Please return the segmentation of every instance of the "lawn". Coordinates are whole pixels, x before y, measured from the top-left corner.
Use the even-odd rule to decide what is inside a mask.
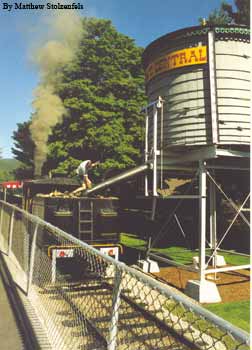
[[[173,247],[159,248],[153,248],[152,251],[160,253],[170,259],[183,264],[192,264],[192,258],[198,255],[198,250],[190,250],[186,248],[182,247],[172,246]],[[129,247],[134,248],[141,250],[146,250],[147,246],[147,241],[140,239],[134,234],[122,233],[121,236],[121,244]],[[240,256],[233,254],[231,250],[229,253],[225,252],[220,252],[225,258],[227,264],[232,265],[239,265],[250,264],[250,258],[245,256]],[[206,250],[206,255],[208,251],[210,252],[207,248]]]
[[[249,332],[250,328],[250,301],[242,301],[238,302],[232,302],[220,304],[212,304],[204,305],[205,308],[226,320],[238,327],[248,332]]]
[[[147,245],[146,241],[138,238],[137,237],[136,235],[132,234],[121,233],[120,238],[120,243],[128,247],[134,248],[142,250],[145,250]]]
[[[219,316],[228,321],[234,325],[248,332],[250,328],[250,301],[240,301],[238,302],[232,302],[216,304],[210,304],[204,305],[205,308]],[[199,254],[197,250],[193,251],[187,249],[182,247],[172,247],[153,249],[152,251],[161,253],[169,258],[179,263],[188,264],[192,264],[192,257]],[[146,250],[147,244],[146,240],[139,239],[136,235],[123,233],[121,236],[121,243],[126,246],[137,249],[142,250]],[[234,255],[231,251],[230,253],[222,252],[221,253],[225,258],[227,264],[234,265],[238,265],[249,264],[251,260],[247,257]]]

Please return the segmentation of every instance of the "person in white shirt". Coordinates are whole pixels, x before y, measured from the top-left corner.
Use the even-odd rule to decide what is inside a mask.
[[[86,160],[82,162],[81,162],[77,169],[76,170],[77,175],[81,177],[83,182],[82,185],[82,189],[92,188],[92,183],[89,178],[88,175],[88,171],[99,164],[99,161],[92,163],[92,161],[90,160]]]

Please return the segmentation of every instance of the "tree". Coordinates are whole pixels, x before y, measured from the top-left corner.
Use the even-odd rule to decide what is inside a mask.
[[[241,24],[245,25],[250,26],[250,0],[235,0],[235,2],[236,12],[233,8],[232,5],[228,4],[229,3],[223,2],[221,4],[220,9],[216,9],[208,15],[207,24],[218,25],[237,24]],[[202,19],[200,19],[200,22],[202,22]]]
[[[142,49],[136,46],[133,40],[126,36],[117,32],[110,21],[97,19],[84,19],[85,32],[79,51],[74,60],[64,68],[60,82],[57,87],[57,92],[63,101],[65,107],[68,111],[68,115],[64,117],[63,122],[55,127],[52,134],[49,138],[49,155],[46,169],[56,168],[56,171],[73,172],[81,160],[85,159],[100,160],[102,165],[94,173],[98,177],[109,169],[122,169],[133,166],[141,160],[140,150],[143,139],[143,129],[144,117],[140,112],[141,107],[146,104],[144,89],[144,79],[141,61]]]
[[[16,179],[32,178],[33,174],[33,160],[34,144],[31,138],[29,127],[31,122],[29,120],[28,122],[18,123],[17,126],[17,130],[13,132],[14,147],[12,149],[12,153],[14,154],[14,158],[20,161],[21,165],[14,171]]]
[[[250,26],[250,0],[236,0],[235,3],[237,10],[238,11],[234,12],[231,5],[226,4],[226,10],[230,15],[235,23],[239,24],[243,24],[249,26]]]

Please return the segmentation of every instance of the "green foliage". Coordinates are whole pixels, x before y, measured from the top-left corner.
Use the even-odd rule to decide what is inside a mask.
[[[210,25],[226,25],[232,22],[232,18],[229,13],[226,9],[226,3],[222,3],[220,9],[214,9],[209,15],[207,19],[207,24]],[[200,21],[201,23],[202,19],[200,19]],[[228,4],[227,6],[229,6]]]
[[[224,10],[232,20],[232,22],[233,22],[237,24],[243,24],[249,26],[250,26],[250,0],[236,0],[235,3],[236,8],[236,12],[233,10],[232,5],[225,3],[226,2],[222,3],[223,12]]]
[[[6,158],[7,159],[1,159],[0,162],[0,170],[3,171],[10,172],[16,169],[19,165],[20,164],[19,161],[18,161],[14,159],[10,159]]]
[[[62,99],[68,112],[62,123],[57,125],[49,139],[49,153],[47,168],[59,171],[66,171],[73,174],[80,161],[85,159],[100,160],[102,164],[93,171],[97,179],[108,169],[122,169],[133,166],[140,161],[141,155],[140,148],[143,141],[143,117],[140,113],[141,107],[146,104],[144,89],[144,79],[141,61],[142,49],[135,46],[134,41],[128,37],[117,32],[110,21],[97,19],[84,19],[83,23],[85,30],[80,49],[73,62],[64,68],[61,81],[57,87],[57,92]]]
[[[13,159],[0,159],[0,182],[11,180],[12,180],[15,178],[14,173],[16,169],[20,164],[17,160]]]
[[[20,161],[20,166],[16,168],[14,172],[15,178],[20,179],[32,178],[33,174],[33,160],[34,144],[32,140],[29,127],[30,125],[30,121],[26,122],[20,123],[17,124],[17,130],[13,132],[14,147],[12,148],[12,152],[16,160]]]
[[[235,3],[237,8],[237,12],[235,13],[233,13],[234,19],[236,23],[245,24],[245,25],[250,26],[250,0],[236,0]]]
[[[14,178],[12,173],[5,171],[0,170],[0,183],[5,181],[12,180]]]
[[[222,1],[220,8],[215,10],[209,14],[207,21],[207,24],[212,25],[216,25],[239,24],[243,24],[249,26],[250,26],[250,0],[236,0],[235,3],[236,11],[233,9],[232,5],[229,4],[224,1],[223,3]],[[198,20],[202,23],[202,17]]]

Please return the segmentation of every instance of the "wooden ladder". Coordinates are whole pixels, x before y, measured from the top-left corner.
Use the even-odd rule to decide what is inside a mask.
[[[82,209],[81,205],[81,201],[80,200],[78,204],[79,214],[79,221],[78,225],[79,233],[79,239],[90,242],[91,240],[92,242],[94,238],[93,225],[93,218],[94,220],[93,213],[93,203],[94,202],[90,201],[90,207],[88,208]]]

